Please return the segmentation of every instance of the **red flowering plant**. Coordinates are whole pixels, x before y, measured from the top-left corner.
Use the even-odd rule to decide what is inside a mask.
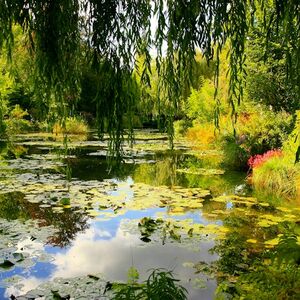
[[[260,155],[260,154],[252,156],[249,158],[248,163],[249,167],[252,169],[256,168],[260,166],[264,163],[271,158],[275,157],[279,157],[283,155],[282,151],[279,149],[273,149],[275,150],[270,150],[265,153]]]

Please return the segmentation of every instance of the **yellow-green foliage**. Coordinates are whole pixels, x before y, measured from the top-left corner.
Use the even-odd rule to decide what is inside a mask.
[[[25,117],[29,116],[28,112],[23,110],[20,106],[21,105],[17,105],[11,110],[10,114],[10,118],[15,119],[23,119]]]
[[[79,118],[73,117],[67,117],[65,123],[65,130],[63,127],[59,122],[56,122],[53,126],[52,132],[55,134],[60,134],[64,133],[71,134],[87,134],[89,129],[88,126],[85,121]]]
[[[238,278],[236,285],[236,290],[237,294],[231,299],[245,299],[249,300],[268,299],[299,299],[300,287],[300,269],[299,265],[288,261],[279,263],[279,262],[275,260],[269,265],[264,265],[256,268],[248,274],[245,274]],[[219,297],[216,299],[224,299],[226,298]]]
[[[200,122],[197,120],[193,121],[193,126],[187,129],[186,134],[187,139],[195,144],[198,148],[205,149],[209,149],[219,147],[221,140],[223,136],[228,135],[233,136],[233,131],[232,122],[230,116],[224,115],[219,117],[219,121],[220,129],[217,129],[213,119],[208,122]]]
[[[189,128],[192,126],[192,122],[189,120],[181,119],[183,120],[178,120],[173,123],[175,136],[177,138],[184,136]]]
[[[191,95],[188,99],[186,107],[186,113],[189,118],[204,121],[211,121],[214,116],[214,106],[215,108],[214,93],[215,89],[213,84],[210,81],[206,80],[200,90],[192,89]]]
[[[299,151],[300,147],[300,111],[299,109],[296,113],[296,120],[294,128],[292,132],[287,139],[284,144],[284,150],[289,156],[293,156],[295,160],[295,161],[299,161],[299,157],[300,155]]]
[[[273,157],[269,159],[265,162],[259,166],[253,169],[252,179],[252,183],[255,190],[259,194],[266,196],[270,195],[270,196],[278,198],[283,198],[293,200],[300,200],[300,164],[294,164],[288,157],[284,156],[280,156],[278,157]]]
[[[198,84],[197,88],[192,89],[190,94],[184,106],[184,112],[190,119],[195,120],[202,123],[205,122],[210,122],[214,120],[216,106],[218,106],[220,116],[221,115],[229,112],[229,106],[227,105],[228,91],[228,79],[226,78],[226,74],[228,69],[227,62],[225,55],[225,50],[221,54],[220,72],[217,97],[215,98],[216,85],[214,79],[214,72],[211,71],[215,69],[210,67],[204,61],[202,55],[197,54],[196,58],[198,71],[200,75],[198,79]],[[219,102],[217,104],[216,98]]]
[[[193,127],[188,129],[186,135],[187,139],[192,142],[200,149],[210,149],[215,147],[216,139],[215,131],[215,127],[213,123],[205,123],[201,124],[197,123],[199,124],[194,124]]]
[[[245,141],[243,143],[245,149],[249,151],[250,155],[267,152],[269,150],[281,147],[283,143],[286,139],[292,128],[292,116],[284,111],[276,113],[263,105],[256,105],[251,102],[246,102],[241,108],[237,122],[235,126],[238,134],[245,137]]]
[[[15,106],[9,113],[9,117],[6,121],[5,119],[6,130],[9,136],[10,135],[21,133],[31,132],[34,128],[33,124],[28,120],[24,118],[29,116],[28,112],[23,110],[19,105],[15,105]]]

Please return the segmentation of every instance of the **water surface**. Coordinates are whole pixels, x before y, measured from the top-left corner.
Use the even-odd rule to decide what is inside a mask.
[[[211,250],[224,241],[232,230],[234,219],[243,216],[243,241],[252,237],[253,233],[249,218],[254,222],[263,222],[267,207],[243,196],[248,194],[245,184],[246,174],[220,170],[219,154],[212,151],[195,155],[187,145],[178,143],[176,152],[168,152],[166,139],[155,133],[139,138],[133,150],[127,149],[124,162],[117,170],[109,169],[106,154],[106,143],[97,140],[69,142],[68,154],[64,153],[61,143],[43,136],[21,136],[13,143],[2,142],[2,158],[0,168],[0,233],[4,238],[1,243],[0,298],[7,299],[12,295],[16,296],[23,295],[43,283],[59,278],[71,278],[101,273],[108,281],[127,281],[127,270],[133,266],[138,269],[142,281],[152,268],[164,268],[173,271],[175,275],[188,290],[190,299],[213,299],[217,283],[217,278],[199,272],[195,266],[201,262],[208,264],[221,260],[218,252]],[[272,232],[264,233],[264,240],[272,237]],[[263,247],[263,240],[257,247]],[[236,198],[229,195],[239,194]],[[275,215],[281,212],[271,211]],[[258,231],[257,236],[263,235]]]

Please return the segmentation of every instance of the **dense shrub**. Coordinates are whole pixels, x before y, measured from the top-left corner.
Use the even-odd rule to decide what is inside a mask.
[[[270,266],[262,266],[250,273],[240,277],[236,285],[237,293],[234,299],[247,299],[251,300],[262,299],[299,299],[300,291],[300,269],[298,265],[290,263],[279,263],[275,261]]]
[[[276,113],[273,111],[262,105],[252,105],[245,103],[238,115],[237,121],[234,125],[236,132],[236,137],[233,136],[232,130],[227,124],[223,129],[221,126],[221,143],[225,159],[225,164],[235,169],[248,169],[248,160],[251,156],[260,155],[273,149],[277,149],[281,148],[291,132],[293,127],[293,119],[291,115],[283,111]],[[257,161],[264,158],[257,156]],[[272,154],[269,152],[265,157]]]
[[[57,122],[54,124],[52,129],[53,133],[58,134],[64,133],[71,134],[87,134],[89,129],[88,126],[85,121],[77,117],[67,117],[65,123],[65,128],[58,122]]]
[[[224,155],[224,157],[223,164],[227,167],[233,170],[247,170],[247,162],[249,158],[249,152],[242,146],[241,146],[233,135],[232,133],[221,138],[222,142],[221,144]]]
[[[241,146],[245,148],[248,151],[249,155],[261,154],[269,150],[280,148],[285,140],[287,139],[288,135],[293,129],[293,119],[291,115],[283,111],[276,113],[265,106],[261,105],[256,105],[252,103],[247,103],[242,107],[236,124],[236,128]]]
[[[300,199],[300,164],[294,164],[291,160],[284,156],[278,154],[281,153],[277,151],[275,152],[269,152],[264,155],[261,160],[253,160],[252,164],[253,168],[253,172],[251,177],[251,181],[253,185],[255,192],[259,195],[266,196],[266,200],[270,195],[269,199],[274,198],[280,199],[282,198],[294,200],[295,199]],[[273,156],[270,155],[273,153]]]
[[[10,135],[21,133],[24,133],[32,131],[35,129],[35,126],[31,121],[27,120],[31,117],[30,116],[27,111],[24,111],[19,105],[15,105],[13,109],[9,112],[8,117],[5,121],[5,125],[7,134]]]
[[[258,154],[258,155],[251,156],[248,161],[248,164],[251,169],[257,168],[258,167],[268,160],[273,157],[278,157],[283,155],[282,151],[279,149],[274,149],[276,150],[271,150],[261,155]]]
[[[186,119],[181,119],[183,120],[178,120],[174,122],[173,127],[174,125],[174,129],[175,137],[181,137],[185,135],[190,127],[192,126],[192,122],[190,120]]]
[[[210,81],[206,80],[203,84],[200,90],[192,89],[191,93],[187,100],[185,111],[187,116],[192,119],[196,119],[200,122],[210,122],[214,117],[214,106],[215,108],[214,93],[215,90],[214,86]]]
[[[215,127],[213,123],[204,123],[202,124],[194,122],[192,127],[187,129],[186,135],[187,139],[195,144],[197,148],[202,149],[208,149],[215,148],[215,143],[216,145],[217,138],[215,134]]]

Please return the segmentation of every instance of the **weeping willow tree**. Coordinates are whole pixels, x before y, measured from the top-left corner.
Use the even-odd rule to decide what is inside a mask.
[[[263,24],[264,34],[264,48],[267,52],[270,29],[274,27],[284,33],[283,47],[286,55],[287,79],[299,88],[300,84],[300,2],[295,0],[136,0],[128,1],[122,0],[4,0],[0,1],[0,47],[5,47],[9,57],[13,46],[13,24],[19,24],[27,35],[34,64],[34,72],[36,88],[42,98],[53,97],[57,103],[62,117],[67,114],[67,103],[76,99],[80,90],[80,80],[79,59],[83,54],[93,66],[98,66],[99,77],[104,70],[109,74],[106,78],[112,84],[105,93],[97,97],[99,128],[102,129],[105,121],[108,125],[107,129],[112,138],[114,153],[120,153],[124,129],[121,116],[133,110],[134,96],[131,74],[138,64],[137,57],[143,57],[143,63],[140,69],[142,83],[149,84],[151,51],[156,52],[156,66],[159,76],[159,88],[168,104],[169,133],[172,138],[172,123],[182,89],[190,82],[196,49],[200,49],[207,61],[216,58],[216,123],[218,119],[218,70],[220,53],[225,43],[229,44],[228,54],[230,63],[229,76],[230,83],[229,98],[234,118],[236,105],[242,100],[245,77],[245,46],[250,28],[257,25],[258,19]]]

